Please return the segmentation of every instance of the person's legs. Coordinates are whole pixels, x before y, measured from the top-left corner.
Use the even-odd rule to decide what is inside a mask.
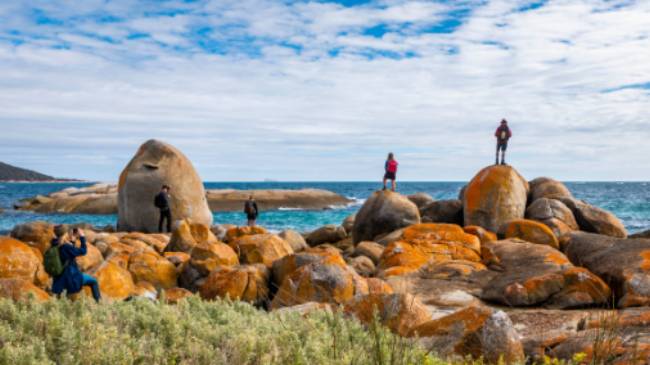
[[[163,232],[163,225],[164,217],[164,213],[161,209],[159,219],[158,232],[161,233]]]
[[[99,287],[97,280],[93,277],[89,275],[84,273],[83,275],[82,273],[82,286],[90,286],[91,288],[93,297],[96,302],[99,302],[101,298]]]
[[[507,144],[503,144],[501,147],[501,164],[504,165],[506,164],[505,159],[505,155],[507,147]]]
[[[171,224],[171,210],[167,210],[165,216],[167,227],[167,232],[171,233],[172,229]]]
[[[392,179],[391,182],[392,191],[395,192],[396,190],[396,179]]]
[[[387,180],[385,176],[383,179],[383,190],[387,190],[386,189]]]
[[[501,146],[498,142],[496,148],[496,152],[495,165],[498,165],[499,163],[499,153]]]

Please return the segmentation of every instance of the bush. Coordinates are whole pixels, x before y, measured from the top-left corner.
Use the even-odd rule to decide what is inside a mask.
[[[44,303],[0,301],[0,364],[291,364],[447,364],[412,342],[394,335],[382,326],[374,325],[367,329],[357,322],[324,311],[303,317],[295,313],[266,313],[244,303],[222,301],[208,302],[192,297],[175,306],[143,300],[97,305],[89,301],[51,300]]]

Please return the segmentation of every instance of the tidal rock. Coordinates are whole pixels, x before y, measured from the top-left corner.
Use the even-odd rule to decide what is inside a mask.
[[[368,326],[377,318],[381,323],[397,334],[405,336],[411,331],[431,319],[431,315],[425,305],[411,295],[407,294],[371,294],[356,298],[344,306],[345,314],[352,315]]]
[[[464,210],[464,226],[477,225],[494,232],[504,233],[498,230],[506,223],[512,220],[524,218],[528,193],[528,184],[515,169],[509,166],[498,165],[484,168],[470,181],[464,194],[463,206]]]
[[[583,201],[571,198],[561,198],[560,200],[568,207],[572,210],[578,224],[583,231],[605,235],[620,238],[627,238],[627,232],[623,224],[616,216],[609,212],[600,208],[588,204]]]
[[[558,200],[545,198],[539,198],[532,203],[526,210],[526,218],[544,223],[546,225],[552,230],[556,237],[561,237],[565,234],[580,229],[572,211],[565,204]]]
[[[319,228],[308,234],[306,238],[306,242],[312,247],[320,245],[326,243],[335,243],[340,241],[346,238],[347,234],[343,227],[331,224]]]
[[[463,223],[463,203],[459,200],[453,199],[451,200],[443,200],[432,202],[421,208],[420,209],[421,218],[423,222],[438,223],[446,223],[462,225]]]
[[[51,241],[54,237],[54,225],[41,221],[35,221],[17,225],[13,228],[10,235],[12,237],[38,249],[43,254],[50,246]]]
[[[434,202],[434,199],[428,194],[421,192],[413,194],[407,196],[408,199],[412,202],[420,209],[433,202]]]
[[[261,211],[274,210],[282,208],[303,209],[317,210],[328,209],[338,206],[348,206],[352,201],[340,195],[330,191],[319,189],[281,190],[242,190],[224,189],[222,190],[208,190],[207,197],[210,208],[214,211],[242,211],[245,202],[253,195]]]
[[[152,202],[163,184],[171,186],[170,200],[171,214],[174,221],[185,219],[208,226],[212,224],[213,216],[208,206],[203,183],[189,160],[176,148],[163,142],[155,140],[149,140],[142,145],[120,175],[118,186],[118,230],[127,231],[156,232],[158,228],[159,212]]]
[[[200,288],[200,294],[203,299],[228,298],[235,300],[245,301],[255,305],[260,305],[269,299],[269,290],[268,286],[269,276],[269,270],[262,264],[255,265],[233,266],[228,266],[220,267],[212,271]]]
[[[528,242],[539,244],[547,245],[556,249],[559,249],[559,243],[552,230],[544,224],[536,221],[524,219],[520,219],[507,222],[505,230],[505,238],[518,238]]]
[[[385,234],[410,225],[420,223],[420,217],[418,207],[405,197],[397,193],[386,190],[384,191],[376,191],[370,196],[358,212],[356,216],[353,228],[353,239],[355,244],[367,240],[371,240],[380,235]]]
[[[444,317],[426,322],[411,330],[408,335],[412,337],[417,337],[428,348],[435,348],[439,354],[449,356],[453,355],[468,356],[475,358],[482,358],[488,363],[518,364],[523,362],[525,358],[522,345],[519,336],[507,314],[502,311],[495,311],[485,306],[471,306]]]
[[[551,178],[545,177],[541,177],[533,180],[529,182],[530,190],[530,201],[535,201],[538,199],[543,198],[554,199],[567,197],[571,199],[572,195],[568,188],[562,183]]]
[[[574,231],[565,237],[564,247],[568,258],[576,265],[585,267],[606,281],[612,288],[618,301],[617,305],[622,308],[629,307],[650,305],[650,261],[650,239],[619,239],[607,236]]]
[[[484,275],[487,281],[481,294],[481,298],[487,301],[499,303],[510,306],[521,306],[544,305],[560,308],[572,308],[591,305],[606,304],[611,294],[610,287],[594,274],[585,269],[576,267],[560,252],[547,245],[535,244],[515,239],[508,239],[484,244],[482,248],[483,261],[492,271],[488,274]]]

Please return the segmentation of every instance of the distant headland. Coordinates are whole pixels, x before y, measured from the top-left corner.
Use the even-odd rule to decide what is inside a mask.
[[[62,178],[58,178],[43,174],[35,171],[14,166],[1,162],[0,163],[0,182],[60,182],[81,181],[81,180]]]

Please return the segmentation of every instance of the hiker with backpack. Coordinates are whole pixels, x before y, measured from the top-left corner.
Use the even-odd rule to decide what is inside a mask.
[[[47,273],[54,278],[51,290],[54,294],[59,295],[65,290],[68,295],[80,292],[84,286],[89,286],[92,290],[92,295],[95,301],[99,303],[101,296],[98,281],[93,277],[80,271],[75,258],[86,255],[87,251],[86,239],[83,230],[75,228],[70,236],[66,225],[59,225],[54,228],[55,237],[51,242],[51,247],[44,253],[44,266]],[[76,247],[74,243],[77,239],[81,242],[80,247]]]
[[[170,202],[169,204],[170,197],[169,193],[171,189],[169,185],[163,185],[160,192],[156,196],[154,200],[154,204],[159,210],[159,219],[158,232],[163,233],[163,223],[166,221],[167,232],[171,232],[171,215]]]
[[[257,204],[252,195],[251,195],[244,205],[244,212],[247,216],[247,225],[250,227],[254,227],[256,224],[256,220],[259,213],[259,210]]]
[[[505,153],[507,149],[508,144],[508,140],[512,137],[512,133],[508,126],[506,119],[502,119],[500,125],[497,129],[495,133],[495,137],[497,138],[496,157],[495,165],[505,165]],[[501,162],[499,162],[499,153],[501,150]]]
[[[398,162],[394,159],[394,155],[391,151],[388,155],[387,159],[385,163],[385,174],[383,180],[383,190],[387,190],[386,189],[387,180],[391,180],[391,189],[394,193],[396,190],[396,175],[398,166]]]

